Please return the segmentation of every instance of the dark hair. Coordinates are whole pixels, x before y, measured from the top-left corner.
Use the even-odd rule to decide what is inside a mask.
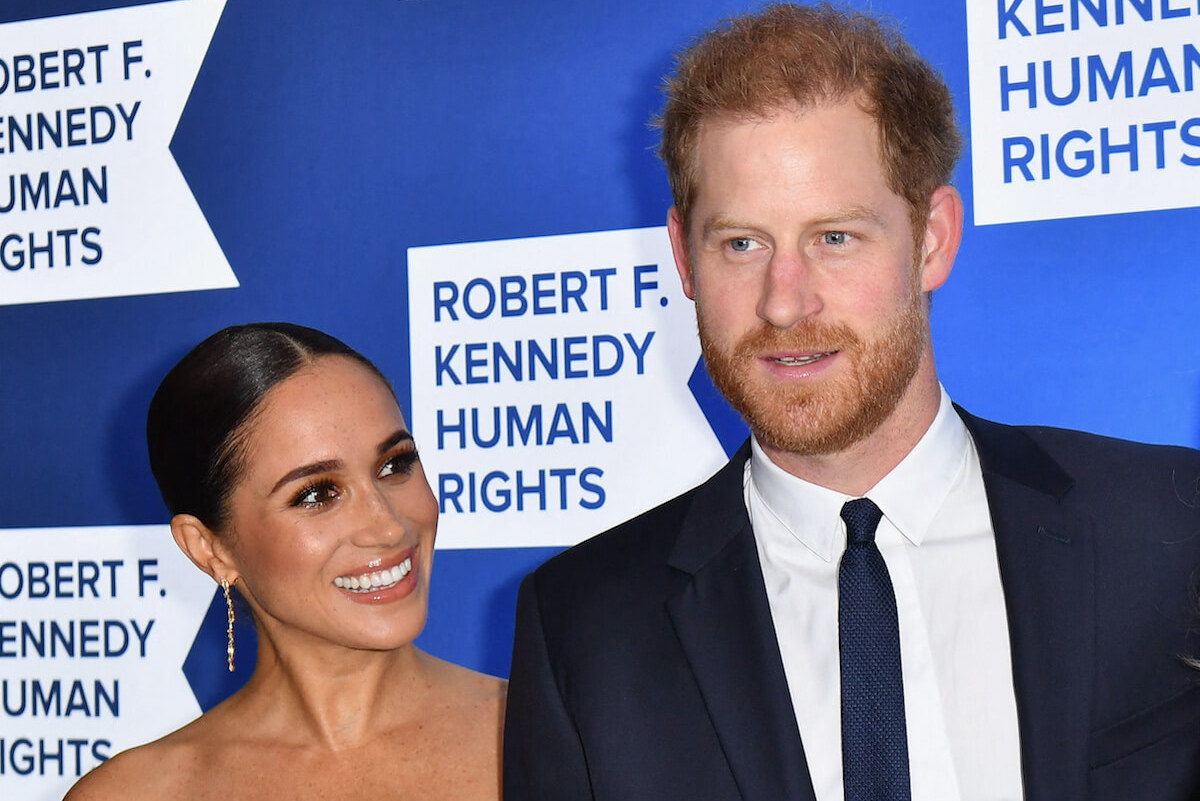
[[[665,80],[666,107],[657,122],[663,130],[659,153],[667,168],[674,201],[686,231],[696,191],[696,146],[703,120],[720,116],[736,118],[765,116],[794,104],[804,108],[854,97],[877,122],[884,170],[889,187],[907,202],[917,236],[926,223],[932,191],[949,182],[961,148],[951,94],[939,76],[896,32],[865,14],[838,11],[827,3],[815,8],[782,4],[730,20],[726,25],[705,35],[677,57],[677,72]]]
[[[374,372],[390,390],[390,385],[373,363],[336,338],[314,329],[287,323],[255,323],[224,328],[197,345],[167,373],[151,400],[147,418],[147,441],[151,468],[170,514],[191,513],[213,530],[222,530],[227,522],[227,499],[244,466],[243,434],[266,394],[279,383],[319,357],[335,355],[350,357]]]

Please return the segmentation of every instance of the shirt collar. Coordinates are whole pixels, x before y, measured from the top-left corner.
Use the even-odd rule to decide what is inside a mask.
[[[940,388],[940,401],[937,414],[925,434],[899,464],[865,494],[879,506],[889,522],[914,545],[920,545],[934,517],[952,488],[970,453],[971,441],[965,426],[955,412],[944,388]],[[784,529],[824,560],[831,561],[840,554],[844,540],[840,511],[843,504],[851,497],[795,477],[775,464],[752,437],[752,452],[749,468],[749,490],[756,494],[763,510],[773,516]]]

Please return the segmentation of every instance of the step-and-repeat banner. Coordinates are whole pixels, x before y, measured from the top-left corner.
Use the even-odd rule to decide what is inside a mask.
[[[0,457],[0,798],[58,799],[74,779],[117,751],[162,735],[220,701],[249,675],[252,659],[225,674],[225,611],[212,583],[175,548],[145,458],[146,404],[163,373],[193,344],[228,323],[288,319],[332,332],[380,364],[404,404],[441,512],[430,621],[419,643],[432,653],[499,676],[507,672],[517,582],[545,557],[690,487],[719,467],[746,431],[713,390],[700,364],[692,307],[680,290],[663,226],[670,196],[648,119],[662,107],[658,87],[674,52],[715,21],[754,7],[731,0],[559,4],[424,0],[13,0],[0,9]],[[953,397],[976,413],[1010,422],[1038,422],[1157,442],[1200,445],[1200,280],[1195,271],[1200,198],[1200,9],[1190,0],[988,1],[864,0],[857,5],[892,18],[948,79],[969,145],[956,177],[969,213],[955,274],[934,300],[934,337],[942,379]],[[253,654],[253,631],[239,628],[239,653]]]

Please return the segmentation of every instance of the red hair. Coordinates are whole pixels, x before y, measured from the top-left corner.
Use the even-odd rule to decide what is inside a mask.
[[[666,165],[675,204],[686,229],[696,192],[696,146],[704,120],[716,117],[749,118],[764,117],[790,106],[803,108],[854,98],[877,122],[883,167],[888,186],[908,204],[915,234],[924,228],[933,191],[949,182],[961,148],[951,95],[938,73],[913,50],[895,30],[864,14],[838,11],[826,3],[816,8],[782,4],[734,19],[705,35],[677,57],[677,71],[665,81],[666,107],[657,122],[663,131],[659,153]]]

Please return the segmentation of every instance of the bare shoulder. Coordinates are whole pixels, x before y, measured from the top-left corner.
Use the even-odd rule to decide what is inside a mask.
[[[422,654],[427,682],[426,704],[420,713],[408,717],[398,737],[391,740],[407,743],[406,749],[421,768],[408,773],[414,797],[440,797],[479,801],[497,801],[500,797],[500,771],[503,719],[508,682]]]
[[[64,801],[107,801],[111,799],[126,799],[130,801],[162,797],[164,778],[178,773],[173,769],[181,756],[181,749],[168,743],[164,740],[134,748],[116,755],[95,768],[79,780],[65,796]]]
[[[69,791],[62,801],[100,801],[137,796],[129,794],[129,788],[135,784],[138,771],[137,764],[142,760],[134,754],[138,749],[134,749],[113,757],[102,763],[83,776]]]
[[[204,733],[211,723],[205,716],[156,741],[121,752],[98,766],[79,780],[65,796],[64,801],[108,801],[115,798],[124,801],[138,801],[142,799],[181,798],[190,795],[183,788],[195,787],[191,781],[203,768],[203,764],[209,757],[204,746]]]
[[[430,711],[433,718],[464,747],[487,751],[498,748],[507,694],[507,681],[472,670],[422,653],[428,679]]]
[[[448,662],[426,654],[431,673],[437,678],[444,703],[464,709],[474,709],[480,711],[491,709],[502,713],[507,694],[508,681]]]

